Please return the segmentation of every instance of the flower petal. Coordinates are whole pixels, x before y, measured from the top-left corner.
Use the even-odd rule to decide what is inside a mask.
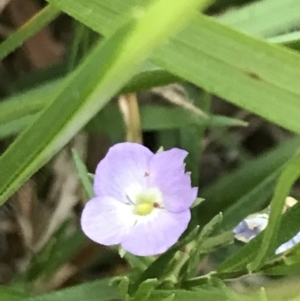
[[[170,247],[176,243],[181,235],[186,229],[189,223],[191,216],[190,209],[180,213],[172,213],[162,209],[157,209],[147,216],[139,217],[138,221],[131,231],[130,235],[121,243],[122,247],[127,251],[135,255],[142,256],[148,256],[157,255],[167,251]]]
[[[266,214],[258,214],[258,215],[250,217],[247,218],[243,220],[233,229],[233,233],[235,234],[235,238],[240,241],[247,242],[248,242],[255,237],[261,232],[265,229],[268,223],[268,215]]]
[[[198,188],[192,188],[190,174],[185,172],[185,167],[184,160],[188,153],[185,151],[174,147],[173,149],[155,154],[150,163],[150,171],[149,180],[152,186],[157,188],[161,191],[163,198],[163,203],[166,209],[174,213],[188,210],[196,198],[197,196]]]
[[[89,201],[84,208],[81,217],[81,224],[83,232],[92,240],[100,244],[107,245],[107,246],[121,243],[129,234],[136,220],[135,215],[133,215],[133,206],[124,204],[110,197],[96,197]]]
[[[300,232],[298,233],[291,239],[277,248],[276,250],[276,254],[279,254],[284,252],[290,249],[300,242]]]
[[[132,192],[132,184],[135,187],[139,186],[143,187],[146,181],[145,174],[148,170],[149,162],[153,156],[153,153],[145,147],[139,144],[126,142],[117,144],[111,147],[103,160],[98,164],[95,175],[94,188],[96,196],[110,196],[121,202],[127,203],[126,192],[128,189]]]

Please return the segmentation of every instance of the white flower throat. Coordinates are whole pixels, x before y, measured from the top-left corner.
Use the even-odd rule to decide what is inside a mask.
[[[154,188],[146,189],[147,190],[140,188],[142,187],[131,187],[126,195],[127,198],[130,204],[134,206],[133,210],[134,214],[138,215],[143,216],[149,215],[155,208],[162,208],[162,197],[161,193],[158,189]]]

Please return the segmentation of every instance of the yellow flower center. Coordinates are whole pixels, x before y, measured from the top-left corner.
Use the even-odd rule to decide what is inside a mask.
[[[135,213],[142,216],[145,216],[149,214],[153,211],[154,208],[153,203],[147,203],[149,202],[145,203],[137,204],[135,208]]]
[[[152,212],[154,208],[158,207],[158,205],[157,201],[159,194],[158,196],[157,191],[153,190],[147,190],[149,191],[144,191],[141,193],[137,194],[135,200],[135,204],[134,213],[138,215],[144,216],[148,215]]]

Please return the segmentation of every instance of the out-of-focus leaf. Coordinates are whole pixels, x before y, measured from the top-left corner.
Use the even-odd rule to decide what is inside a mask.
[[[284,32],[299,24],[300,18],[298,12],[300,9],[299,1],[295,0],[288,0],[286,1],[276,0],[270,1],[257,1],[238,9],[232,9],[228,11],[223,15],[216,18],[223,23],[234,27],[242,31],[259,36],[273,36],[279,32]]]
[[[186,163],[186,169],[191,172],[191,178],[193,186],[199,186],[199,172],[200,160],[202,149],[202,139],[208,124],[206,123],[201,126],[195,127],[197,126],[191,125],[182,128],[179,132],[180,138],[180,147],[186,150],[189,154],[185,161]],[[210,96],[206,93],[200,93],[199,88],[193,87],[188,87],[187,91],[189,98],[193,103],[193,104],[207,114],[210,106]]]
[[[216,216],[208,223],[205,225],[199,234],[196,238],[194,242],[192,242],[192,248],[190,251],[189,257],[186,262],[184,267],[182,268],[181,273],[183,278],[186,279],[195,275],[196,274],[194,274],[199,265],[200,259],[200,255],[205,253],[207,250],[202,247],[206,240],[210,235],[216,227],[216,226],[220,224],[222,220],[222,215],[221,213]]]
[[[299,274],[300,264],[300,262],[295,263],[290,265],[288,265],[283,262],[283,263],[270,268],[264,269],[263,270],[264,274],[272,276],[281,276],[288,275],[290,276],[294,274]]]
[[[63,87],[65,79],[58,79],[28,91],[24,91],[16,95],[3,100],[0,104],[0,125],[4,125],[10,122],[15,121],[28,115],[32,115],[39,112],[48,106],[51,101],[56,98]],[[175,77],[157,67],[154,67],[148,64],[144,64],[140,70],[127,84],[121,91],[121,93],[135,92],[153,87],[159,85],[163,85],[178,81],[178,78]],[[223,123],[230,122],[226,117]],[[220,122],[222,125],[222,121],[220,117]]]
[[[222,227],[222,230],[229,230],[236,226],[241,220],[251,213],[256,212],[260,210],[268,204],[271,198],[278,178],[283,168],[284,167],[279,167],[278,169],[268,176],[252,189],[230,206],[224,211],[224,215]]]
[[[289,33],[282,35],[278,36],[268,39],[269,42],[280,44],[285,46],[286,47],[298,50],[300,49],[300,31],[296,31],[296,32]]]
[[[232,291],[230,294],[221,289],[210,286],[207,290],[203,289],[198,289],[193,291],[183,290],[178,290],[154,291],[150,297],[149,301],[153,301],[160,300],[167,297],[171,294],[174,294],[175,296],[173,300],[176,301],[197,300],[214,301],[233,301],[243,300],[248,300],[246,296],[243,296],[236,294]]]
[[[52,293],[27,298],[23,298],[22,301],[81,301],[85,300],[92,301],[107,301],[111,299],[118,299],[119,295],[116,287],[109,286],[109,280],[105,279],[104,280],[100,280],[93,282],[86,283],[82,285],[76,286],[62,290],[56,291]]]
[[[224,14],[216,17],[216,20],[234,27],[245,32],[261,36],[273,35],[279,32],[283,32],[298,24],[300,19],[298,12],[300,8],[300,3],[296,0],[287,0],[283,2],[280,0],[273,0],[271,1],[261,1],[250,4],[235,10],[229,10]],[[97,0],[89,0],[89,7],[84,6],[79,2],[74,2],[71,0],[47,0],[51,3],[53,3],[64,11],[88,26],[106,36],[110,34],[114,29],[113,24],[116,24],[121,15],[126,15],[130,7],[137,4],[134,0],[126,0],[128,1],[117,0],[111,1],[109,6],[97,2]],[[94,13],[87,14],[89,8],[93,9]],[[95,16],[98,15],[98,20]]]
[[[254,271],[260,268],[263,264],[268,255],[273,255],[275,251],[276,237],[279,228],[281,223],[283,209],[285,202],[286,197],[289,195],[291,188],[295,181],[299,178],[300,174],[300,155],[298,155],[293,159],[291,160],[283,171],[280,177],[276,186],[275,192],[271,202],[270,209],[271,209],[270,214],[269,221],[267,227],[264,232],[262,243],[255,259],[249,266],[250,270]]]
[[[34,117],[35,116],[30,115],[26,115],[28,116],[21,117],[13,121],[11,121],[5,124],[1,124],[0,127],[0,139],[2,139],[10,136],[17,135],[23,131],[32,121]]]
[[[94,197],[94,193],[93,186],[88,176],[88,171],[84,163],[80,157],[78,152],[74,149],[73,148],[72,153],[73,158],[76,168],[77,172],[85,191],[87,195],[90,199]]]
[[[3,301],[19,301],[23,300],[26,296],[26,295],[27,294],[16,291],[15,290],[8,287],[1,286],[0,289],[0,300]]]
[[[208,186],[205,190],[200,193],[201,197],[205,198],[207,202],[203,202],[198,209],[205,213],[202,218],[206,221],[220,211],[224,212],[224,220],[226,221],[231,210],[238,214],[240,209],[244,209],[243,214],[238,216],[238,218],[244,217],[248,214],[252,212],[257,208],[256,201],[258,201],[257,195],[259,188],[255,187],[261,187],[265,181],[268,182],[267,178],[272,177],[272,174],[280,169],[297,152],[300,147],[300,137],[296,137],[291,139],[279,146],[267,152],[261,156],[248,162],[233,172],[222,177],[214,183]],[[276,175],[274,175],[273,185],[271,180],[268,191],[265,191],[261,190],[262,194],[260,194],[266,198],[270,195],[270,190],[275,186]],[[249,201],[247,207],[238,205],[241,201],[238,200],[244,199],[246,202],[246,197]],[[233,206],[239,206],[238,210],[234,210]],[[236,220],[233,221],[235,224]]]
[[[300,123],[298,122],[300,114],[300,87],[297,80],[300,76],[300,56],[293,52],[277,46],[253,38],[225,26],[212,19],[199,15],[188,26],[175,37],[159,47],[152,54],[151,58],[155,64],[175,75],[205,89],[206,91],[219,96],[236,105],[257,114],[270,121],[296,133],[300,133]],[[88,7],[81,2],[74,3],[70,0],[50,0],[50,2],[58,6],[64,11],[94,30],[107,35],[111,29],[107,24],[107,12],[104,6],[92,0]],[[113,11],[109,21],[121,17]],[[111,0],[112,7],[119,4],[121,0]],[[99,21],[100,14],[104,18]],[[132,2],[126,2],[129,6]]]
[[[159,105],[140,105],[141,123],[142,129],[146,131],[157,130],[162,130],[179,129],[185,126],[192,126],[196,129],[206,126],[215,127],[222,127],[245,126],[246,124],[244,121],[228,117],[216,115],[212,115],[208,120],[205,120],[191,112],[179,107],[167,107]],[[85,129],[89,132],[95,132],[102,131],[110,133],[110,132],[123,131],[124,124],[120,110],[115,105],[108,105],[93,119],[88,124]],[[8,110],[4,108],[8,115],[3,114],[4,118],[0,119],[0,138],[4,138],[8,136],[19,134],[23,130],[36,118],[36,115],[29,115],[22,117],[17,117],[18,113],[14,111],[13,105]],[[18,118],[14,120],[2,124],[2,120],[5,122],[5,120],[12,119],[14,116]],[[28,111],[25,104],[24,111]],[[38,101],[35,105],[39,106]],[[169,146],[173,147],[174,145]]]
[[[18,47],[20,46],[28,39],[57,17],[59,15],[60,11],[58,8],[50,4],[43,9],[36,15],[27,22],[18,30],[9,36],[5,41],[0,44],[0,60],[2,61],[3,58],[12,52]]]
[[[36,256],[31,264],[30,268],[26,272],[27,276],[30,281],[38,279],[42,281],[50,279],[59,269],[63,264],[67,263],[82,246],[87,242],[87,238],[79,228],[73,233],[65,238],[65,235],[61,235],[61,238],[56,232],[54,239],[49,241],[47,245]]]
[[[138,289],[134,295],[133,300],[134,301],[138,301],[143,300],[147,301],[157,285],[158,285],[158,280],[156,279],[148,279],[141,283]]]

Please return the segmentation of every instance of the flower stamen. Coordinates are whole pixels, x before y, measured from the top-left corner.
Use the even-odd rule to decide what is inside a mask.
[[[131,205],[135,205],[135,204],[130,198],[127,194],[126,196],[127,201],[128,200]]]

